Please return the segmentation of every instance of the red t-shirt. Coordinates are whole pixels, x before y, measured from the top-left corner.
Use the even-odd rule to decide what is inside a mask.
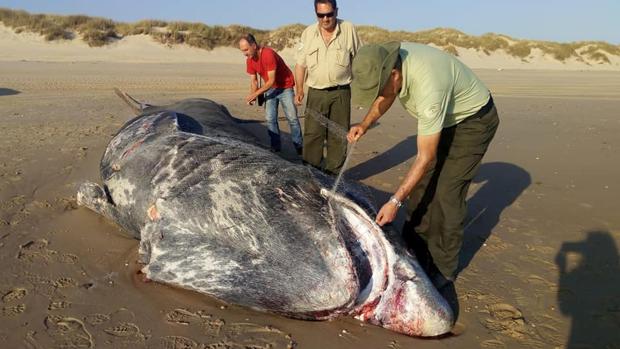
[[[266,83],[268,79],[268,72],[274,70],[276,71],[275,77],[275,81],[272,87],[275,88],[291,88],[295,85],[293,74],[284,61],[274,50],[268,47],[264,47],[259,51],[257,60],[251,57],[246,59],[247,73],[252,75],[258,73]]]

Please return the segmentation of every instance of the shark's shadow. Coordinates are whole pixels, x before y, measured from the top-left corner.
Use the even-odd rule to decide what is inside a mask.
[[[4,96],[15,95],[20,93],[22,92],[13,89],[7,88],[0,88],[0,96]]]

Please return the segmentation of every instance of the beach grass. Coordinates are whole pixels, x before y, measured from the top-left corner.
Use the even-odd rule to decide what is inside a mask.
[[[192,22],[170,22],[153,19],[149,19],[131,23],[116,22],[109,19],[79,15],[66,16],[42,14],[32,14],[25,11],[0,8],[0,22],[18,32],[30,32],[40,34],[48,41],[82,39],[90,46],[102,46],[131,35],[149,35],[162,44],[171,45],[185,44],[210,51],[217,47],[236,47],[238,39],[246,33],[253,33],[259,42],[279,50],[296,45],[305,26],[301,24],[294,24],[281,27],[274,30],[262,30],[240,25],[223,26]],[[610,64],[609,55],[620,56],[620,46],[598,41],[586,41],[567,43],[517,39],[501,34],[489,33],[478,36],[470,35],[451,28],[438,28],[418,32],[390,31],[374,26],[356,26],[363,43],[373,43],[391,41],[407,41],[433,45],[456,56],[459,56],[459,49],[468,49],[478,51],[488,55],[500,51],[525,61],[536,49],[562,62],[572,58],[584,62],[593,62],[599,64]]]

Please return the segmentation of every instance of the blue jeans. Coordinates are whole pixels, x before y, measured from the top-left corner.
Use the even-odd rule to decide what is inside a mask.
[[[281,144],[279,127],[278,122],[278,106],[281,101],[283,110],[289,124],[292,141],[296,149],[301,149],[303,142],[300,124],[297,115],[297,110],[294,101],[294,93],[292,88],[283,89],[281,88],[270,88],[265,94],[265,99],[266,116],[268,131],[270,138],[272,149],[278,151],[281,149]]]

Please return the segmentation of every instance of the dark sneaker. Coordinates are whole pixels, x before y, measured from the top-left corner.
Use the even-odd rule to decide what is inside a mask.
[[[298,147],[296,146],[295,148],[297,155],[302,156],[303,154],[303,147]]]

